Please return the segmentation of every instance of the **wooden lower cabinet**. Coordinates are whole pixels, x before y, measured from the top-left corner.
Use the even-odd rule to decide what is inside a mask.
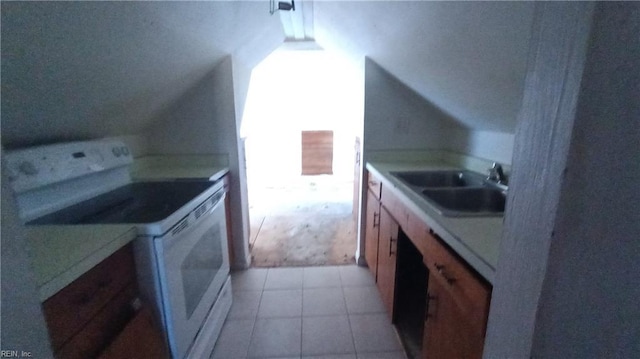
[[[120,249],[47,300],[43,304],[43,309],[49,332],[54,352],[55,358],[85,358],[96,357],[118,334],[135,314],[134,303],[138,295],[132,245],[129,244]]]
[[[380,203],[375,195],[369,190],[367,190],[365,240],[365,259],[370,270],[375,280],[377,280],[378,248],[379,229],[380,219]]]
[[[382,182],[369,173],[366,213],[365,246],[365,258],[373,274],[388,315],[396,326],[405,345],[410,341],[408,352],[411,358],[420,356],[431,359],[468,358],[481,358],[483,350],[492,287],[472,269],[421,220]],[[407,259],[418,267],[413,267],[412,274],[419,267],[422,276],[408,276],[419,279],[414,282],[407,280]],[[398,240],[403,240],[401,257],[403,263],[398,264]],[[400,332],[404,324],[409,334]],[[421,283],[426,280],[427,294]],[[422,331],[421,320],[424,315],[424,327]],[[407,255],[407,250],[412,250],[413,255]],[[395,308],[396,302],[403,308]]]
[[[101,353],[98,359],[120,359],[124,358],[147,359],[168,359],[169,355],[168,350],[165,345],[162,333],[155,328],[155,322],[149,309],[147,308],[142,308],[110,345]]]
[[[132,244],[127,244],[75,280],[43,303],[43,310],[55,357],[59,359],[76,359],[95,358],[102,354],[105,358],[152,358],[162,359],[168,357],[162,334],[139,299],[133,250]],[[120,355],[123,342],[130,342],[126,354]],[[135,317],[140,319],[132,321]]]
[[[422,258],[429,271],[424,337],[423,342],[423,358],[481,358],[483,350],[491,292],[491,286],[479,277],[451,250],[444,245],[436,236],[429,234],[426,238],[426,255]]]
[[[377,276],[377,285],[380,292],[384,304],[390,317],[393,320],[396,273],[397,256],[399,225],[383,206],[380,210],[380,227],[378,251]]]
[[[456,298],[449,288],[450,284],[432,272],[429,277],[423,344],[423,358],[436,359],[441,358],[445,359],[454,358],[482,358],[486,321],[477,317],[485,314],[474,312],[473,306],[463,300]]]

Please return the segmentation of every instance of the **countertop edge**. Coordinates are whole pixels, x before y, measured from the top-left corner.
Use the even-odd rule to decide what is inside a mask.
[[[133,241],[137,236],[137,230],[133,225],[130,229],[119,235],[111,240],[105,240],[103,245],[98,249],[92,252],[77,262],[71,264],[62,272],[54,276],[50,279],[38,286],[39,301],[44,302],[95,266],[114,253],[121,248]]]

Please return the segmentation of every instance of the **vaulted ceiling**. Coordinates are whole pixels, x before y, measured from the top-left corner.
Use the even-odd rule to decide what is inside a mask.
[[[2,143],[8,147],[42,142],[138,133],[151,123],[157,116],[206,75],[227,55],[237,56],[249,66],[254,66],[283,41],[284,37],[278,17],[269,15],[267,2],[219,2],[146,2],[46,2],[2,2]]]
[[[163,2],[2,2],[2,144],[11,147],[51,141],[113,135],[136,134],[152,124],[154,119],[208,73],[228,54],[252,67],[286,39],[279,16],[269,16],[269,1]],[[306,1],[307,27],[310,13],[313,27],[310,31],[320,46],[361,59],[368,56],[461,124],[474,129],[513,133],[522,91],[533,11],[532,3],[360,1],[354,2]]]
[[[355,57],[368,56],[407,85],[464,126],[474,129],[513,133],[522,94],[533,14],[533,2],[495,2],[415,1],[320,2],[315,3],[315,39],[324,48],[340,50]]]

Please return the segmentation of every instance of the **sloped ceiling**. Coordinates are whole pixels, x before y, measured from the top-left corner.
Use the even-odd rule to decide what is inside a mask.
[[[338,50],[356,58],[367,56],[449,115],[463,126],[477,130],[514,133],[523,88],[533,11],[533,2],[485,2],[377,1],[351,2],[318,1],[314,3],[316,40],[323,48]]]
[[[268,2],[216,1],[205,2],[2,2],[2,144],[8,148],[39,143],[73,139],[137,133],[150,124],[157,115],[206,75],[228,54],[253,67],[285,38],[278,17],[268,15]]]
[[[209,73],[226,56],[230,54],[249,67],[253,66],[285,39],[279,16],[269,16],[269,1],[156,2],[2,2],[2,145],[10,148],[53,141],[139,133],[154,123],[154,119]],[[313,10],[313,33],[322,47],[347,53],[361,61],[366,55],[464,126],[480,130],[513,132],[521,97],[534,4],[525,2],[495,2],[314,1],[308,8]]]

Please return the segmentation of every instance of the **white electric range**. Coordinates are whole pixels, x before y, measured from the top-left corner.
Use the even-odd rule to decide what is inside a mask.
[[[231,305],[231,296],[223,182],[193,181],[146,182],[132,182],[127,168],[133,161],[129,148],[119,141],[100,140],[51,145],[6,152],[6,161],[10,181],[15,192],[21,218],[27,226],[94,226],[96,231],[109,231],[109,225],[130,224],[136,228],[138,235],[134,243],[139,286],[142,295],[153,309],[164,330],[167,344],[173,358],[201,358],[210,354]]]

